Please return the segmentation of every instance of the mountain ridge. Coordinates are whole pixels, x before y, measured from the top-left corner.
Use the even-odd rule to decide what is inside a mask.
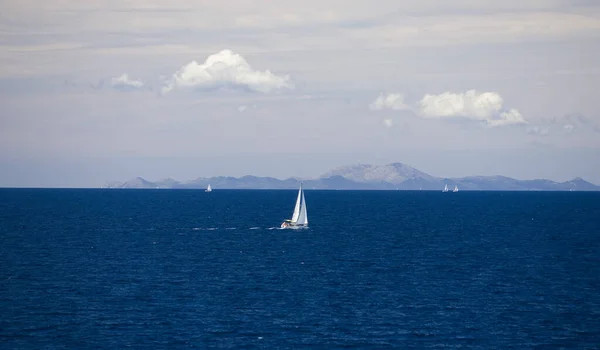
[[[525,191],[600,191],[600,187],[579,177],[563,182],[558,182],[546,179],[520,180],[500,175],[488,176],[469,176],[457,178],[443,178],[430,175],[404,163],[397,162],[382,165],[358,164],[338,167],[327,172],[315,179],[300,180],[293,177],[281,180],[273,177],[261,177],[250,175],[239,177],[222,176],[210,177],[200,177],[193,180],[182,182],[170,178],[154,182],[139,177],[123,182],[109,182],[102,188],[131,188],[144,189],[159,188],[182,189],[204,189],[210,184],[213,189],[295,189],[302,182],[307,189],[360,190],[441,190],[446,184],[451,188],[458,186],[459,190]]]

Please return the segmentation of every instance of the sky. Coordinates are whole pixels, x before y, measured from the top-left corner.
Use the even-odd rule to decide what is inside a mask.
[[[600,73],[600,2],[593,0],[446,0],[319,0],[288,1],[110,0],[0,0],[0,187],[99,187],[110,181],[124,181],[139,175],[151,181],[169,177],[182,181],[203,177],[246,175],[313,178],[339,166],[360,163],[379,164],[403,162],[435,176],[502,175],[523,179],[546,178],[562,182],[578,176],[600,185],[600,106],[598,95]]]

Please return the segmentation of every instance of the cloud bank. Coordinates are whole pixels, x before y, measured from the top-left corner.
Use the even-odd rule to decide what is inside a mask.
[[[144,84],[143,82],[138,80],[134,80],[130,78],[129,77],[127,73],[125,73],[118,77],[113,77],[111,80],[111,87],[121,90],[131,90],[143,88]]]
[[[369,109],[376,110],[390,109],[395,110],[412,109],[419,117],[427,119],[464,119],[484,123],[489,126],[493,127],[528,123],[517,109],[507,109],[503,107],[503,99],[500,94],[493,92],[486,92],[480,93],[475,90],[470,90],[463,93],[458,93],[446,92],[436,95],[430,94],[426,94],[414,107],[410,107],[404,103],[403,95],[398,93],[393,93],[386,95],[381,95],[369,105]]]
[[[238,90],[245,90],[267,94],[276,91],[283,89],[293,89],[294,87],[290,80],[289,76],[279,76],[272,73],[269,70],[263,71],[254,70],[242,56],[229,50],[224,50],[215,54],[208,56],[204,63],[200,64],[195,61],[190,62],[174,73],[170,79],[162,88],[162,93],[166,94],[174,90],[181,89],[202,89],[211,90],[224,88]]]

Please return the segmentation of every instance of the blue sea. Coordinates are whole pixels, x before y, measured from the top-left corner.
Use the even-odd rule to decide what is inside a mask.
[[[469,192],[447,193],[423,191],[305,191],[310,228],[301,230],[279,230],[280,221],[291,216],[298,191],[276,190],[215,190],[211,193],[197,190],[0,189],[0,349],[173,349],[184,348],[303,349],[418,349],[443,348],[494,349],[600,349],[600,193],[568,192]]]

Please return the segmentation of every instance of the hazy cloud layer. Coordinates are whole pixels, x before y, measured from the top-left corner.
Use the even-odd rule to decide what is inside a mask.
[[[545,136],[546,134],[547,136],[550,131],[550,129],[548,126],[532,125],[527,128],[527,132],[530,134]]]
[[[200,64],[195,61],[190,62],[175,73],[162,89],[162,93],[165,94],[177,89],[205,89],[210,90],[224,88],[246,90],[263,93],[268,93],[283,89],[291,89],[294,87],[288,75],[280,76],[276,75],[267,70],[263,72],[253,69],[250,65],[242,56],[229,50],[225,50],[209,56],[204,63]]]
[[[144,1],[93,1],[85,2],[54,0],[42,1],[24,0],[3,2],[3,17],[11,20],[0,21],[0,50],[7,59],[0,61],[0,76],[7,76],[72,71],[74,66],[82,65],[91,57],[99,58],[107,56],[152,59],[169,55],[196,54],[216,51],[226,47],[247,53],[265,53],[314,50],[333,52],[343,50],[469,45],[526,42],[541,40],[564,40],[572,38],[594,38],[600,29],[600,7],[597,2],[552,0],[544,1],[436,1],[380,0],[375,7],[369,0],[344,1],[340,0],[319,1],[315,0],[298,1],[254,2],[246,0],[233,0],[222,3],[190,0],[168,1],[164,0]],[[27,61],[53,60],[52,64],[30,64],[21,58],[28,54]],[[65,59],[72,54],[86,56],[76,60]]]
[[[589,118],[580,114],[570,114],[565,116],[550,118],[545,118],[538,121],[533,125],[531,125],[526,129],[529,134],[541,136],[568,134],[577,131],[577,132],[592,133],[600,133],[600,125]]]
[[[210,171],[217,175],[252,172],[249,167],[265,170],[265,175],[285,172],[288,177],[317,169],[311,161],[283,167],[276,162],[234,162],[222,160],[225,153],[247,161],[247,155],[282,154],[288,159],[292,143],[301,143],[303,156],[333,151],[343,155],[344,163],[377,161],[372,156],[390,154],[390,161],[423,160],[425,148],[434,155],[423,165],[434,164],[442,175],[452,171],[478,173],[492,165],[498,173],[532,174],[539,156],[517,165],[511,157],[534,146],[552,149],[600,149],[600,110],[595,89],[600,83],[600,1],[585,0],[508,0],[502,1],[442,0],[305,0],[257,1],[131,0],[126,1],[16,0],[3,2],[0,26],[0,157],[86,159],[127,155],[145,157],[208,156],[211,162],[180,163],[191,168],[188,178]],[[564,157],[573,167],[551,160],[547,169],[585,169],[576,175],[595,174],[600,179],[600,163],[580,160],[576,150]],[[481,151],[482,155],[463,162],[447,155],[450,150]],[[500,162],[486,154],[495,148],[511,156]],[[153,176],[132,167],[131,174]],[[137,91],[141,93],[115,93],[109,90]],[[299,130],[291,140],[289,129]],[[319,170],[328,170],[331,160]],[[168,98],[156,98],[162,91]]]

